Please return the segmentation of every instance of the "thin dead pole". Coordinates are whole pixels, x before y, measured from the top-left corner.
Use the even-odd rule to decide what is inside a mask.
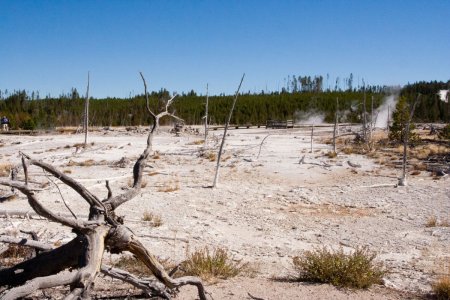
[[[310,153],[314,152],[313,151],[313,143],[314,127],[314,120],[311,127],[311,133],[310,148]]]
[[[372,141],[374,125],[373,107],[373,102],[374,98],[372,94],[371,99],[371,114],[370,131],[370,142]]]
[[[336,107],[335,118],[333,134],[333,150],[335,154],[337,153],[336,150],[336,137],[338,122],[338,96],[336,99]]]
[[[204,115],[205,123],[205,129],[204,144],[206,145],[207,140],[208,128],[208,106],[209,98],[208,89],[208,85],[207,83],[206,90],[206,99],[205,116]]]
[[[234,109],[238,96],[241,86],[245,76],[245,72],[242,77],[234,98],[232,106],[230,110],[230,111],[227,122],[226,122],[222,140],[219,150],[218,155],[216,169],[213,185],[213,188],[217,187],[218,176],[219,174],[221,156],[226,137],[229,124],[231,120]]]
[[[410,123],[412,119],[414,113],[415,107],[421,95],[419,92],[413,104],[406,124],[404,128],[405,132],[403,136],[403,159],[402,172],[402,176],[399,180],[398,186],[405,186],[407,185],[406,176],[407,153],[407,149],[409,137],[409,133]]]
[[[88,71],[87,91],[86,92],[85,110],[84,127],[85,131],[84,148],[88,147],[87,146],[88,127],[89,113],[89,91],[90,75]]]
[[[387,120],[387,134],[389,137],[389,133],[390,119],[390,105],[388,105],[388,109]]]

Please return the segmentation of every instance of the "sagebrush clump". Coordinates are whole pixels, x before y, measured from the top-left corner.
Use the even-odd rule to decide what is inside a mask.
[[[204,280],[209,281],[216,279],[225,279],[237,276],[237,275],[247,269],[248,265],[240,260],[234,260],[226,248],[215,248],[212,250],[206,247],[195,251],[187,255],[187,259],[181,264],[180,270],[186,275],[198,276]]]
[[[384,269],[382,265],[373,263],[376,255],[365,247],[356,249],[353,253],[348,254],[344,252],[342,248],[336,251],[328,250],[326,247],[312,251],[307,251],[301,256],[294,257],[293,260],[294,267],[297,272],[294,279],[301,281],[325,283],[340,287],[363,289],[369,288],[373,284],[383,284],[382,278],[386,271]]]

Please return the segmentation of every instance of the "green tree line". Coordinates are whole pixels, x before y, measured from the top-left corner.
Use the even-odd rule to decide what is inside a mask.
[[[333,122],[336,105],[336,98],[339,98],[339,110],[345,113],[341,121],[354,122],[360,122],[363,99],[366,95],[366,107],[370,112],[370,102],[373,96],[375,108],[382,103],[384,97],[391,92],[388,88],[373,86],[353,88],[351,79],[346,80],[348,88],[343,90],[337,88],[322,90],[323,77],[292,77],[297,81],[288,80],[289,88],[283,88],[281,92],[242,93],[239,97],[231,123],[238,125],[264,125],[268,119],[276,119],[283,120],[290,119],[300,123],[302,113],[313,112],[323,115],[326,122]],[[70,93],[56,97],[47,96],[41,100],[38,92],[14,91],[10,94],[6,91],[0,93],[0,114],[9,117],[12,129],[49,129],[61,126],[78,126],[82,123],[85,99],[80,95],[76,89],[72,89]],[[145,95],[137,95],[130,98],[106,98],[102,99],[90,98],[90,116],[89,121],[91,126],[125,126],[148,125],[151,121],[145,109]],[[444,122],[448,120],[448,105],[437,97],[438,90],[449,88],[450,82],[421,82],[405,86],[400,93],[404,96],[413,99],[417,93],[421,93],[422,97],[415,114],[415,121],[434,122]],[[202,124],[205,113],[205,104],[206,98],[192,91],[186,94],[178,95],[172,106],[171,110],[188,124]],[[209,96],[209,108],[210,124],[224,124],[232,102],[232,95]],[[166,89],[150,93],[151,106],[156,112],[164,107],[165,100],[169,99],[171,95]]]

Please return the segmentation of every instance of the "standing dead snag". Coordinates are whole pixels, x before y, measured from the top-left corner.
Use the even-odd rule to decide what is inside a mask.
[[[410,125],[414,113],[415,107],[420,98],[420,94],[418,94],[415,100],[412,105],[407,121],[403,129],[404,130],[403,137],[403,149],[402,170],[402,175],[399,179],[398,185],[401,186],[405,186],[407,185],[406,174],[407,154],[407,150],[409,139],[409,135]]]
[[[338,96],[336,99],[336,105],[335,118],[333,134],[333,151],[335,155],[337,153],[336,148],[336,136],[338,135],[337,130],[338,132]]]
[[[208,85],[207,83],[206,90],[206,97],[205,114],[204,118],[205,120],[205,126],[204,141],[205,147],[207,142],[208,128],[208,106],[209,98],[208,89]]]
[[[219,150],[217,160],[216,170],[214,179],[212,187],[214,188],[217,187],[218,177],[219,175],[220,163],[222,152],[226,137],[228,128],[234,109],[240,89],[245,76],[245,72],[242,77],[234,98],[227,121],[225,125],[224,133],[223,135],[221,144]]]
[[[101,272],[112,277],[128,282],[139,288],[148,296],[158,296],[170,300],[170,290],[185,285],[193,285],[197,287],[198,295],[201,300],[206,300],[205,290],[200,278],[188,276],[173,279],[164,269],[154,256],[131,231],[115,213],[115,209],[134,198],[140,191],[144,167],[151,152],[153,135],[158,125],[159,118],[166,115],[176,117],[167,111],[172,99],[167,103],[165,111],[157,114],[150,110],[146,82],[141,72],[141,77],[144,83],[147,109],[154,122],[147,138],[147,145],[133,167],[133,184],[131,188],[118,195],[113,195],[108,183],[106,185],[108,196],[103,199],[99,198],[78,182],[53,166],[22,153],[24,165],[37,167],[42,169],[60,180],[74,191],[89,204],[89,219],[65,217],[45,207],[38,199],[30,180],[25,184],[16,180],[6,180],[0,179],[0,185],[14,187],[26,196],[30,205],[37,214],[50,220],[71,228],[76,233],[76,237],[71,241],[55,249],[49,248],[34,257],[14,266],[0,270],[0,285],[8,288],[0,295],[1,299],[16,299],[25,297],[40,289],[70,285],[70,292],[65,299],[88,298],[97,275]],[[134,255],[150,269],[154,275],[162,284],[139,278],[119,269],[113,269],[102,265],[102,260],[105,250],[113,253],[130,252]],[[25,178],[28,178],[28,168],[24,167]],[[33,247],[32,243],[27,245]]]
[[[84,148],[88,147],[87,146],[88,127],[89,119],[89,93],[90,75],[88,71],[88,77],[86,95],[85,106],[84,117],[84,121],[83,125],[85,134],[84,144]]]

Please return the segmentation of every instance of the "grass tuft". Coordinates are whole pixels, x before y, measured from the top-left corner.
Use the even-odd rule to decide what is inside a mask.
[[[244,263],[240,260],[234,260],[226,248],[215,248],[211,250],[207,247],[205,247],[187,255],[187,259],[181,263],[180,270],[185,274],[183,275],[197,276],[206,281],[211,281],[215,279],[227,279],[236,276],[248,268],[248,264]]]
[[[194,141],[187,144],[188,145],[199,145],[204,144],[204,140],[196,140]]]
[[[375,259],[376,254],[370,251],[365,247],[356,249],[353,253],[349,254],[344,253],[343,249],[336,251],[332,251],[325,248],[305,252],[303,256],[298,256],[293,258],[294,267],[298,274],[295,279],[301,281],[324,283],[335,285],[333,286],[363,289],[369,288],[372,284],[382,284],[382,277],[386,272],[381,264],[374,264],[373,260]]]
[[[160,192],[172,192],[176,191],[180,189],[179,180],[177,179],[173,179],[175,180],[171,180],[164,182],[162,186],[158,187],[157,191]]]
[[[8,177],[10,173],[12,166],[11,164],[7,163],[4,163],[0,164],[0,177]]]
[[[437,217],[433,215],[429,217],[428,218],[425,225],[427,227],[436,227],[438,225],[437,218]]]
[[[68,160],[70,161],[65,165],[69,167],[74,166],[78,166],[89,167],[95,165],[99,165],[99,163],[96,163],[93,159],[89,159],[84,161],[78,162],[72,160]]]
[[[216,153],[212,152],[208,152],[207,154],[206,152],[206,157],[208,160],[214,162],[212,161],[216,161],[217,157]]]
[[[432,287],[433,293],[434,293],[437,300],[446,300],[450,299],[450,274],[443,277],[433,284]]]
[[[333,158],[337,157],[337,153],[333,151],[330,151],[326,153],[326,156],[330,157],[328,158]]]
[[[344,154],[349,155],[353,153],[353,148],[348,146],[344,148],[343,147],[342,151]]]
[[[143,221],[149,222],[152,227],[158,227],[162,225],[163,223],[161,216],[148,211],[144,211],[142,218]]]

